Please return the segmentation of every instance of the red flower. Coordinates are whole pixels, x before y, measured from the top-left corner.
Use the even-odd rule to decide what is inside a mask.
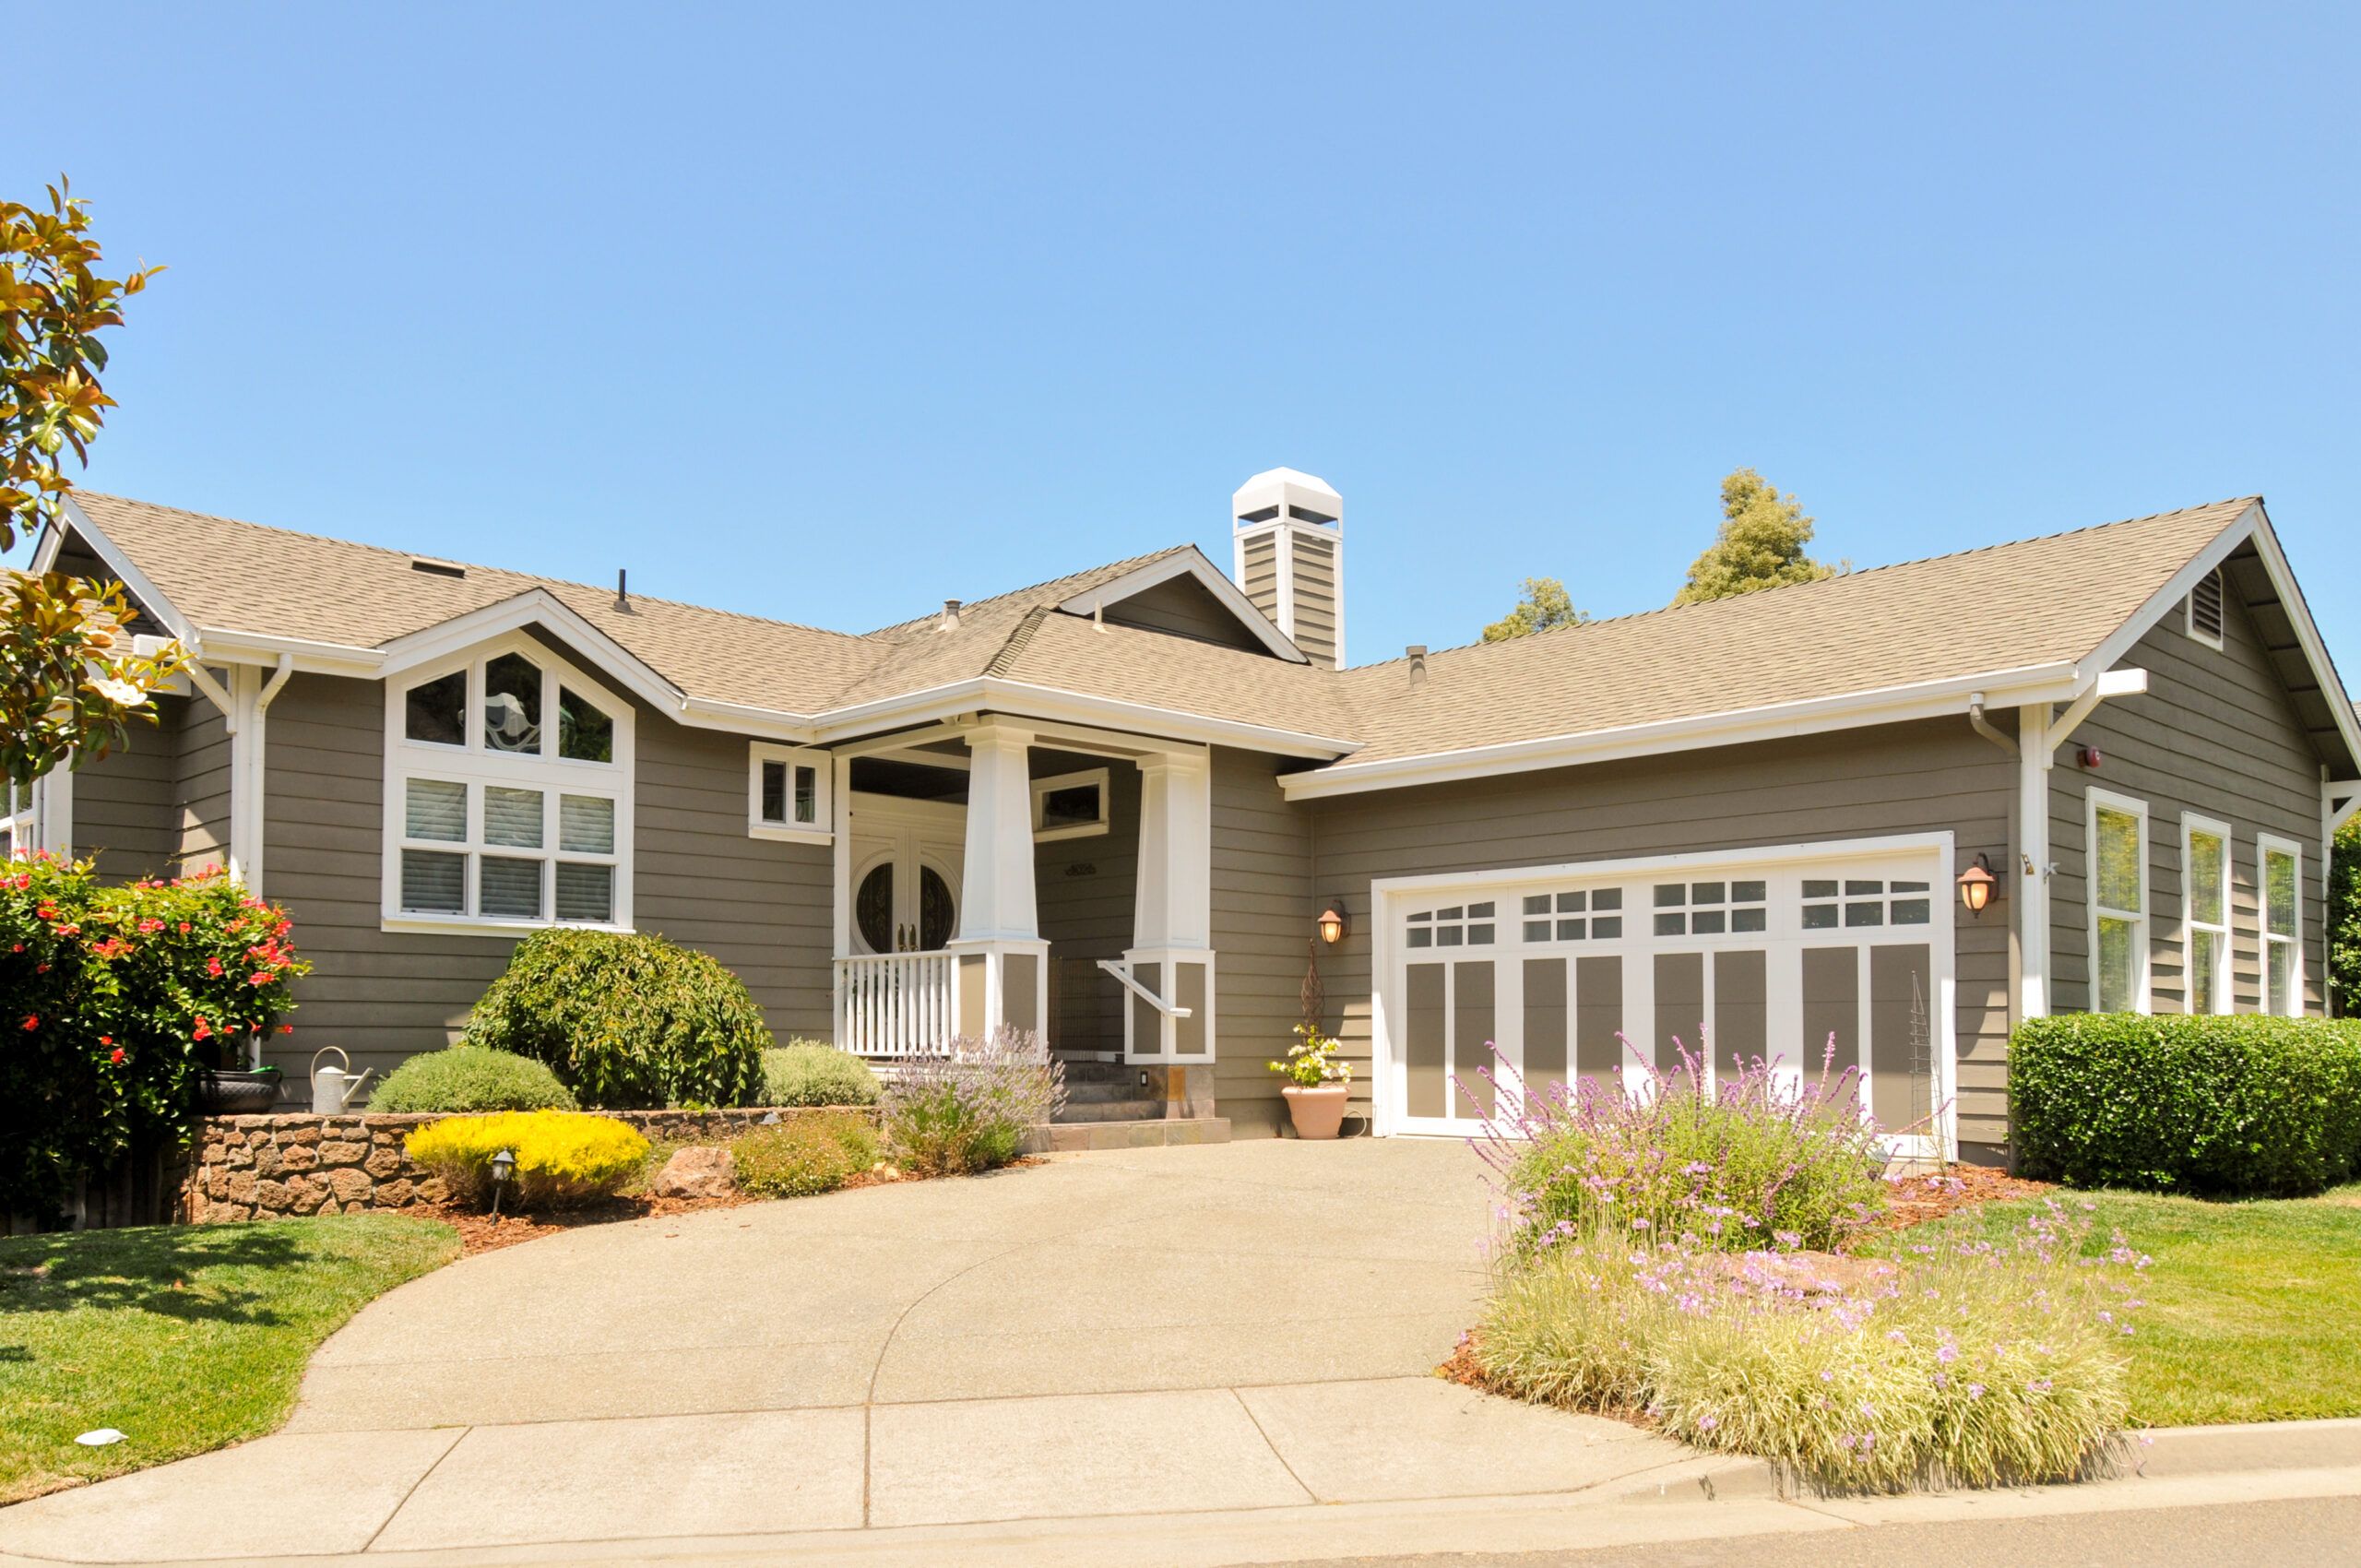
[[[113,1050],[109,1058],[111,1063],[119,1064],[125,1059],[125,1052],[122,1048],[118,1047]]]
[[[198,1041],[210,1038],[213,1032],[206,1018],[201,1016],[195,1020],[193,1039]]]
[[[23,1019],[21,1027],[25,1031],[31,1031],[37,1028],[39,1025],[39,1019],[37,1016],[28,1016]]]
[[[99,1039],[99,1043],[103,1046],[113,1046],[114,1042],[110,1035],[101,1035]]]
[[[279,1028],[279,1032],[282,1035],[291,1034],[293,1027],[291,1023],[282,1023]]]
[[[208,957],[207,964],[207,972],[210,977],[219,978],[223,972],[223,968],[219,956]]]

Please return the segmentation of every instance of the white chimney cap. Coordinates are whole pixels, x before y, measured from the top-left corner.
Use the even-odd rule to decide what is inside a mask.
[[[1343,507],[1342,496],[1321,478],[1282,466],[1253,475],[1232,494],[1232,517],[1239,522],[1258,522],[1276,517],[1278,507],[1284,505],[1296,520],[1335,524],[1340,519]]]

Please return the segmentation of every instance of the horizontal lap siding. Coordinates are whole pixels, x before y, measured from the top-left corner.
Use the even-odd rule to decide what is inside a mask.
[[[1285,801],[1277,785],[1277,759],[1257,754],[1216,749],[1212,776],[1211,933],[1216,956],[1215,1091],[1218,1109],[1240,1135],[1271,1134],[1286,1119],[1276,1080],[1265,1064],[1284,1053],[1299,1017],[1311,927],[1318,910],[1312,887],[1311,814]]]
[[[1312,802],[1318,897],[1344,894],[1351,904],[1352,931],[1323,958],[1329,1010],[1356,1064],[1355,1104],[1365,1105],[1371,1043],[1370,885],[1373,878],[1487,872],[1506,868],[1950,830],[1955,836],[1956,871],[1986,852],[1996,865],[2008,864],[2014,764],[1960,719],[1932,721]],[[2004,1141],[2010,949],[2005,909],[1975,921],[1961,915],[1956,938],[1959,1125],[1963,1144],[1989,1147]]]
[[[187,705],[179,743],[175,778],[176,848],[179,874],[191,874],[210,866],[226,865],[229,857],[230,824],[231,740],[224,716],[209,699],[192,699]],[[227,690],[230,671],[217,671]]]
[[[299,984],[295,1035],[271,1042],[270,1055],[296,1073],[317,1047],[335,1043],[382,1073],[418,1051],[438,1048],[456,1037],[476,1000],[505,967],[516,939],[381,930],[384,702],[381,683],[297,674],[275,702],[267,719],[267,892],[292,916],[297,943],[315,971]],[[747,742],[744,737],[685,729],[642,707],[637,715],[634,924],[713,956],[745,981],[777,1036],[830,1034],[831,853],[827,847],[758,841],[747,836]]]
[[[1038,778],[1105,766],[1109,771],[1109,821],[1107,834],[1038,842],[1035,849],[1038,930],[1050,944],[1051,1043],[1066,1052],[1121,1051],[1123,1041],[1123,992],[1118,981],[1097,968],[1097,959],[1119,959],[1131,944],[1134,921],[1141,795],[1140,769],[1128,761],[1036,750],[1029,764],[1031,777]]]
[[[1103,616],[1109,622],[1170,633],[1240,649],[1258,650],[1264,646],[1209,588],[1192,576],[1169,579],[1107,607]]]
[[[77,858],[94,858],[101,876],[114,882],[175,873],[179,837],[175,786],[181,736],[191,705],[187,698],[160,697],[155,725],[136,721],[129,725],[125,745],[74,773],[70,781],[73,851]]]
[[[2092,786],[2148,803],[2147,897],[2153,1011],[2186,1011],[2180,821],[2185,811],[2215,819],[2233,828],[2230,988],[2236,1011],[2259,1010],[2262,997],[2257,834],[2265,831],[2302,846],[2304,957],[2307,1010],[2320,1011],[2325,911],[2319,757],[2304,731],[2281,680],[2269,662],[2255,620],[2231,593],[2222,650],[2191,640],[2178,605],[2137,643],[2118,667],[2148,670],[2148,693],[2103,702],[2059,748],[2051,790],[2053,860],[2053,1005],[2061,1012],[2091,1006],[2086,830],[2087,792]],[[2080,766],[2079,747],[2097,746],[2102,758],[2095,771]]]

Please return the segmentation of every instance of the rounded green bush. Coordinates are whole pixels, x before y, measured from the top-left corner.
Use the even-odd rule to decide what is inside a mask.
[[[468,1112],[578,1109],[576,1100],[547,1064],[507,1051],[461,1045],[412,1056],[386,1077],[367,1101],[370,1111],[387,1113]]]
[[[2113,1186],[2231,1195],[2282,1195],[2316,1192],[2361,1170],[2361,1021],[2269,1017],[2074,1015],[2027,1021],[2012,1036],[2010,1061],[2011,1120],[2018,1158],[2024,1173],[2085,1186]]]
[[[507,970],[477,1003],[460,1043],[513,1052],[544,1063],[588,1106],[620,1109],[744,1105],[760,1099],[763,1055],[772,1039],[760,1009],[739,980],[713,958],[653,934],[552,930],[535,933],[518,944]]]
[[[809,1195],[836,1190],[853,1175],[872,1167],[879,1155],[878,1136],[863,1117],[848,1114],[822,1114],[792,1118],[748,1132],[732,1145],[736,1182],[742,1190],[773,1198]]]
[[[763,1055],[764,1103],[783,1107],[872,1105],[879,1099],[880,1086],[875,1073],[860,1058],[825,1043],[795,1039],[783,1048],[765,1051]]]

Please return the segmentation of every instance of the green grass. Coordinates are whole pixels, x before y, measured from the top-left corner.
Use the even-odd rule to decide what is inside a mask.
[[[270,1432],[284,1420],[312,1350],[369,1300],[451,1260],[460,1250],[456,1231],[439,1223],[384,1215],[356,1215],[216,1226],[141,1228],[0,1239],[0,1503],[188,1455]],[[122,1430],[129,1440],[102,1449],[79,1447],[74,1436],[104,1426]]]
[[[2132,1416],[2140,1425],[2184,1425],[2361,1416],[2361,1184],[2310,1199],[2224,1202],[2110,1192],[2060,1192],[2063,1202],[2095,1205],[2088,1251],[2105,1250],[2113,1229],[2153,1259],[2138,1293],[2147,1304],[2131,1317]],[[2021,1226],[2038,1200],[2018,1200],[1955,1218],[1943,1226],[1998,1240]],[[1900,1233],[1884,1243],[1887,1250],[1927,1239],[1927,1227]]]

